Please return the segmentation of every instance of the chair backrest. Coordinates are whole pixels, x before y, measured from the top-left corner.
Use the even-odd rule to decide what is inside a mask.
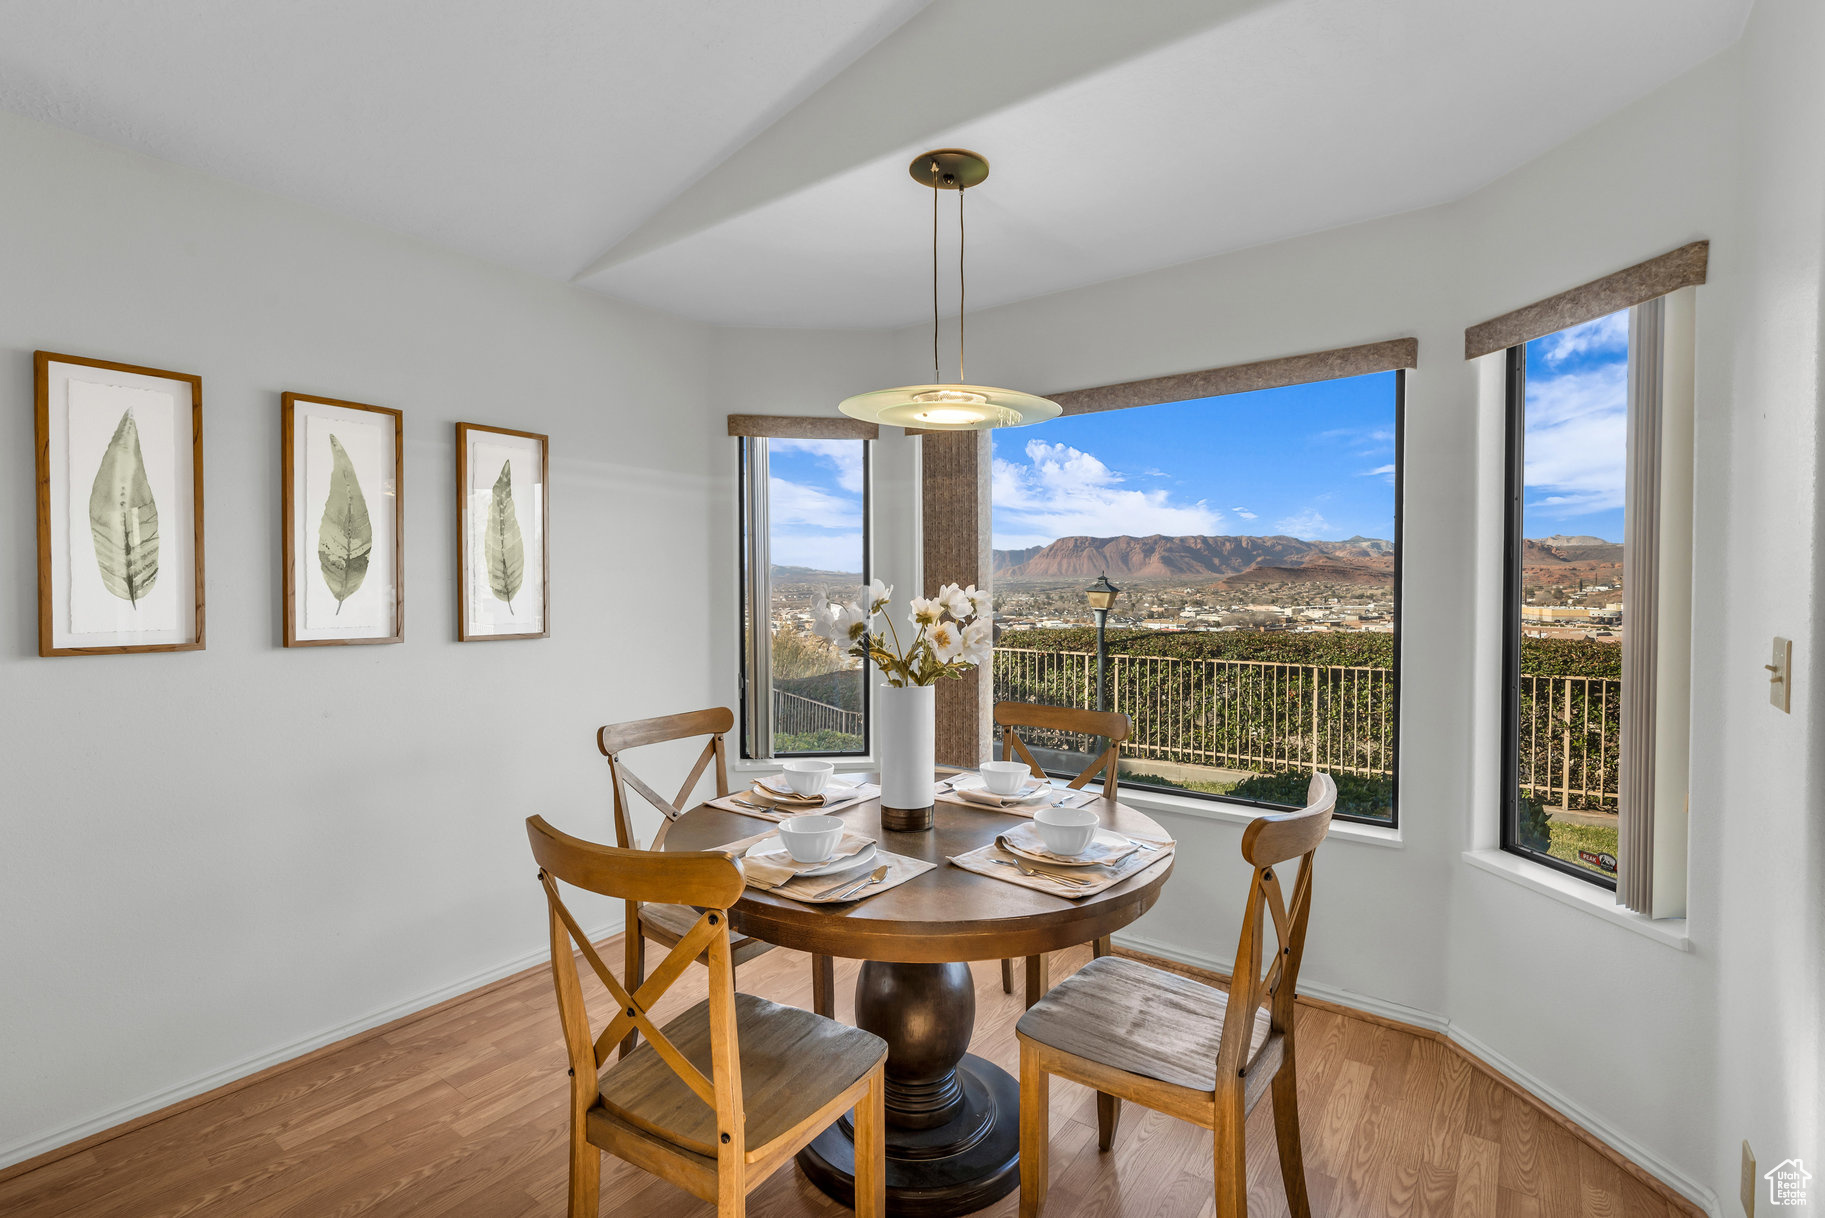
[[[1316,773],[1308,786],[1307,805],[1300,811],[1257,817],[1244,832],[1241,851],[1254,868],[1233,970],[1217,1062],[1217,1077],[1236,1077],[1247,1068],[1257,1010],[1269,1003],[1272,1032],[1283,1033],[1292,1027],[1296,987],[1310,911],[1315,853],[1328,831],[1337,798],[1337,787],[1329,774]],[[1296,857],[1301,862],[1290,900],[1285,899],[1278,868]],[[1264,949],[1265,932],[1271,924],[1274,942],[1270,957]]]
[[[727,909],[740,898],[746,881],[738,861],[716,851],[664,853],[610,847],[566,835],[536,815],[525,822],[550,912],[551,965],[571,1072],[573,1106],[582,1112],[596,1101],[599,1071],[616,1045],[631,1032],[639,1032],[685,1085],[717,1114],[717,1126],[728,1140],[717,1150],[720,1161],[727,1151],[738,1161],[746,1151]],[[693,905],[702,911],[693,926],[632,993],[613,974],[561,898],[556,882],[627,901]],[[699,956],[707,956],[712,1073],[706,1076],[655,1025],[647,1013]],[[593,1039],[575,955],[580,952],[618,1007],[616,1015]]]
[[[734,714],[729,708],[714,708],[608,725],[598,730],[598,746],[610,766],[617,846],[632,849],[641,848],[633,828],[624,787],[630,786],[661,813],[664,820],[651,845],[656,850],[663,842],[666,829],[687,807],[689,798],[713,760],[717,796],[729,795],[725,735],[734,728]],[[633,748],[705,735],[709,737],[675,798],[668,801],[626,766],[621,753]]]
[[[1031,767],[1036,776],[1045,772],[1016,730],[1022,728],[1069,732],[1108,739],[1108,745],[1068,786],[1073,789],[1084,787],[1099,769],[1104,771],[1104,792],[1109,799],[1117,795],[1120,747],[1132,733],[1132,722],[1126,714],[1010,701],[1001,701],[994,706],[994,722],[1002,731],[1004,758],[1012,759],[1016,754]]]

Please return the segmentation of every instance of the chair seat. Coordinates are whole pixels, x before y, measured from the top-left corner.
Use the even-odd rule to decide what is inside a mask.
[[[1225,992],[1129,959],[1107,956],[1094,959],[1051,990],[1018,1021],[1017,1032],[1027,1039],[1124,1072],[1200,1092],[1214,1091],[1216,1059],[1227,1009]],[[1265,1007],[1256,1012],[1248,1055],[1249,1062],[1258,1062],[1271,1033],[1271,1016]]]
[[[743,1106],[746,1114],[746,1146],[750,1154],[799,1124],[866,1075],[886,1056],[886,1042],[873,1034],[803,1010],[737,992],[734,998],[739,1040]],[[602,1108],[632,1125],[692,1153],[714,1157],[718,1132],[715,1111],[692,1092],[644,1037],[637,1049],[600,1074]],[[662,1027],[662,1032],[707,1078],[711,1072],[708,1002],[698,1004]],[[601,1122],[602,1109],[592,1109],[589,1120],[592,1133]]]
[[[675,945],[690,931],[701,915],[701,911],[687,906],[670,904],[643,903],[639,908],[639,920],[648,937],[656,939],[668,946]],[[732,932],[730,942],[733,961],[738,965],[770,950],[776,945]]]

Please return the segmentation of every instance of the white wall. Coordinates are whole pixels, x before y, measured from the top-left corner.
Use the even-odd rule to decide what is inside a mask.
[[[725,440],[709,409],[709,332],[419,244],[0,114],[0,457],[7,528],[0,530],[0,736],[5,788],[0,803],[0,1164],[383,1014],[542,957],[546,924],[521,821],[535,810],[577,831],[608,836],[607,783],[592,728],[611,719],[710,702],[722,671],[702,642],[728,633],[709,596],[724,577],[705,541],[720,530]],[[31,351],[40,348],[200,373],[205,405],[208,649],[197,654],[37,658]],[[279,648],[279,394],[303,390],[404,409],[406,448],[406,641],[397,647]],[[454,643],[453,423],[460,419],[550,433],[552,638],[540,642]],[[585,924],[613,928],[619,910],[595,907]]]
[[[1305,975],[1308,989],[1443,1028],[1705,1204],[1736,1196],[1737,1142],[1749,1136],[1766,1164],[1820,1150],[1820,922],[1825,919],[1825,832],[1817,828],[1821,758],[1814,602],[1825,570],[1813,557],[1821,521],[1818,360],[1825,191],[1816,151],[1825,141],[1825,85],[1811,66],[1825,47],[1820,15],[1798,0],[1762,0],[1743,43],[1464,201],[971,315],[971,375],[986,382],[1055,391],[1416,334],[1421,365],[1407,380],[1401,839],[1398,849],[1337,838],[1324,850]],[[1461,354],[1465,326],[1702,237],[1712,239],[1710,282],[1698,291],[1698,433],[1694,777],[1687,951],[1466,864],[1463,852],[1493,840],[1498,801],[1501,413]],[[1224,964],[1233,953],[1244,877],[1237,824],[1205,816],[1160,814],[1183,844],[1178,877],[1128,939],[1185,959]],[[1791,719],[1771,712],[1760,667],[1775,632],[1796,638],[1801,681]],[[918,363],[928,331],[911,327],[884,357],[873,334],[851,354],[885,361],[848,374],[856,386],[886,384]],[[813,339],[752,333],[724,358],[724,377],[763,367],[769,341],[802,352]]]

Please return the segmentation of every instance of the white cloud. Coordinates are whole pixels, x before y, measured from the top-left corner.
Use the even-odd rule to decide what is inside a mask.
[[[1062,536],[1164,535],[1175,536],[1216,533],[1222,522],[1222,514],[1202,500],[1191,504],[1174,501],[1168,489],[1134,490],[1123,487],[1124,477],[1090,454],[1063,444],[1052,444],[1036,439],[1025,444],[1026,462],[1001,459],[994,461],[992,489],[997,548],[1017,548],[1047,544]]]
[[[821,488],[770,476],[768,512],[770,523],[776,527],[782,525],[839,525],[847,519],[860,520],[861,508],[858,502],[836,496]]]
[[[1622,359],[1586,371],[1530,378],[1527,386],[1525,478],[1530,494],[1528,509],[1555,519],[1623,507],[1626,486],[1627,366]]]
[[[1238,506],[1230,509],[1238,517],[1245,520],[1253,520],[1257,518],[1257,513]]]
[[[769,556],[773,564],[783,566],[797,566],[823,571],[859,573],[862,563],[862,543],[860,533],[832,533],[774,529],[770,537]]]
[[[1280,533],[1307,540],[1322,539],[1326,533],[1333,531],[1332,526],[1316,509],[1308,508],[1293,515],[1281,518],[1275,525],[1276,530]]]
[[[815,439],[776,439],[769,440],[769,451],[773,453],[802,452],[816,456],[832,467],[836,474],[838,483],[844,490],[860,495],[863,489],[863,447],[861,442],[853,440]]]
[[[1356,476],[1361,477],[1377,477],[1389,485],[1393,485],[1395,481],[1396,466],[1390,462],[1369,470],[1359,471]]]
[[[1543,357],[1550,364],[1558,364],[1569,358],[1583,354],[1626,353],[1628,344],[1629,312],[1624,310],[1580,325],[1571,327],[1541,339]]]

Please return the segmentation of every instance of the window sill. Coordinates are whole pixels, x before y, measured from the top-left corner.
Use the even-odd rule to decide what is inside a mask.
[[[1121,802],[1148,812],[1160,812],[1200,819],[1247,825],[1268,812],[1244,806],[1160,792],[1138,790],[1131,786],[1123,786],[1120,793]],[[1326,840],[1339,840],[1399,849],[1405,846],[1400,831],[1396,828],[1333,819]]]
[[[1681,951],[1691,950],[1685,919],[1651,919],[1616,904],[1612,893],[1499,849],[1463,852],[1463,859],[1474,867],[1545,895],[1647,938]]]

